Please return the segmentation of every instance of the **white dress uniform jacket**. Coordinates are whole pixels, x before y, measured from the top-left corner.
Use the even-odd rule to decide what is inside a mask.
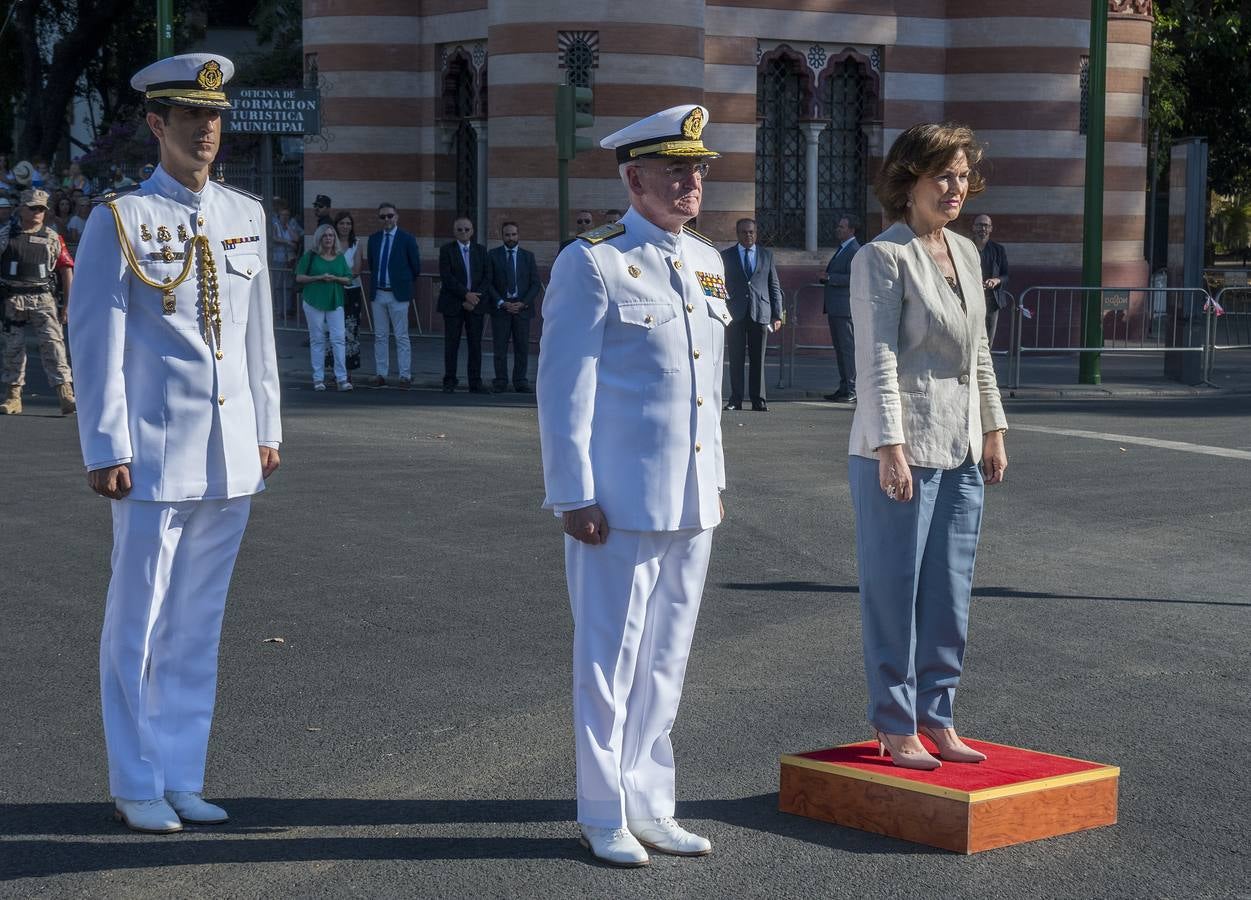
[[[173,502],[192,499],[240,497],[264,490],[257,445],[277,447],[281,441],[280,402],[267,264],[266,219],[260,203],[252,196],[211,181],[197,194],[160,168],[135,191],[113,201],[120,224],[106,205],[90,214],[78,251],[70,331],[82,453],[88,471],[128,462],[133,486],[129,499]],[[221,346],[207,340],[198,259],[190,275],[174,292],[174,311],[168,311],[161,292],[133,275],[118,242],[129,241],[136,261],[149,281],[177,280],[195,235],[207,235],[216,265],[221,313]]]
[[[720,416],[725,327],[729,322],[721,254],[703,238],[690,232],[669,233],[630,209],[620,221],[625,231],[595,244],[580,239],[563,250],[555,262],[543,309],[544,320],[538,374],[539,421],[546,489],[545,507],[559,512],[598,503],[610,528],[652,532],[710,528],[720,523],[718,494],[725,486]]]
[[[914,232],[903,222],[894,224],[855,254],[851,269],[851,310],[855,330],[858,402],[850,437],[849,454],[875,459],[878,446],[903,443],[906,461],[913,466],[952,469],[962,464],[971,452],[974,462],[980,462],[984,431],[1007,427],[985,332],[980,256],[973,241],[947,230],[946,239],[965,299],[963,304]]]

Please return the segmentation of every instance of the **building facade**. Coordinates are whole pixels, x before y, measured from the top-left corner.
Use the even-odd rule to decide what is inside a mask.
[[[309,80],[323,90],[323,132],[306,146],[305,197],[324,193],[368,224],[379,201],[396,202],[427,257],[451,236],[453,218],[467,212],[485,243],[497,243],[499,222],[514,218],[544,267],[558,250],[554,86],[565,80],[592,87],[595,139],[645,115],[678,103],[703,102],[711,111],[704,141],[724,153],[707,180],[698,228],[721,246],[733,242],[736,219],[753,215],[765,242],[777,248],[787,284],[809,282],[830,256],[836,219],[849,211],[862,217],[861,241],[885,227],[870,185],[886,148],[906,127],[921,121],[956,121],[973,126],[985,147],[988,190],[970,202],[957,228],[967,233],[974,214],[990,213],[1013,266],[1013,285],[1076,283],[1080,273],[1085,152],[1085,76],[1089,39],[1089,0],[1055,0],[1047,4],[993,0],[632,0],[304,0],[304,42]],[[1152,23],[1151,0],[1110,0],[1107,88],[1104,254],[1104,283],[1145,284],[1146,104]],[[602,212],[628,203],[610,151],[580,154],[570,167],[570,208]]]

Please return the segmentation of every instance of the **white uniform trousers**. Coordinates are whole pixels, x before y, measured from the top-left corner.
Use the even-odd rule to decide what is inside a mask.
[[[228,586],[250,511],[251,496],[235,498],[164,502],[121,500],[112,502],[114,537],[112,569],[100,646],[101,697],[111,795],[128,799],[156,799],[166,791],[201,791],[216,688],[218,645]]]
[[[712,529],[665,532],[636,532],[610,528],[607,543],[592,547],[566,536],[566,572],[574,618],[573,709],[576,756],[578,822],[591,826],[622,827],[627,817],[653,818],[673,815],[675,804],[675,772],[670,736],[681,695],[689,651],[699,609],[712,545]]]

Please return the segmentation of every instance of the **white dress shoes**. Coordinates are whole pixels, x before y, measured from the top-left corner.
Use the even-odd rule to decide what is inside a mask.
[[[141,833],[162,834],[178,832],[183,829],[183,824],[175,810],[163,799],[132,800],[121,798],[114,798],[115,807],[114,816],[115,820],[122,822],[130,829]]]
[[[224,808],[205,802],[199,792],[166,791],[165,799],[181,821],[187,824],[198,825],[207,825],[220,824],[228,821],[228,815]]]
[[[673,818],[667,816],[654,819],[627,819],[628,828],[643,846],[666,854],[691,857],[709,855],[712,851],[712,845],[708,839],[685,830],[679,826]]]
[[[625,868],[648,866],[649,858],[644,848],[627,828],[617,828],[601,827],[580,824],[581,834],[580,842],[597,860],[612,866]]]

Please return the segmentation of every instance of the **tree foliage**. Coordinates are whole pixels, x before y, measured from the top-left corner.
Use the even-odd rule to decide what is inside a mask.
[[[1251,51],[1251,0],[1156,0],[1151,76],[1150,128],[1159,134],[1161,151],[1166,156],[1172,139],[1187,136],[1205,137],[1209,143],[1209,185],[1218,195],[1251,191]]]

